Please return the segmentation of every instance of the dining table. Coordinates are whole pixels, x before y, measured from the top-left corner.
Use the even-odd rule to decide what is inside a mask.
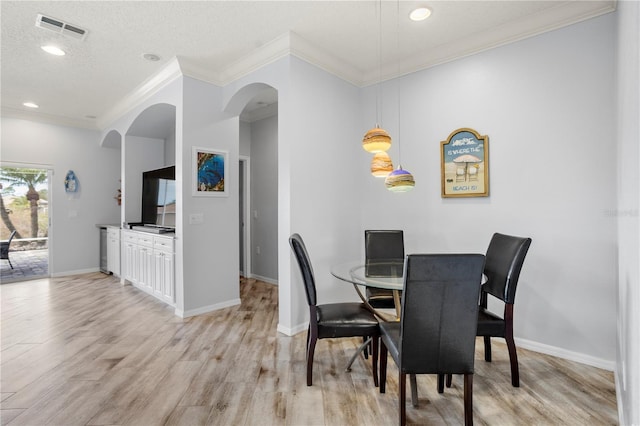
[[[380,318],[387,321],[399,320],[401,303],[400,297],[404,282],[403,277],[404,264],[400,262],[377,262],[371,266],[362,261],[350,261],[348,262],[342,262],[331,266],[331,274],[336,278],[347,283],[352,284],[360,298],[367,308]],[[392,290],[395,308],[395,315],[373,308],[368,301],[361,289],[365,287]]]

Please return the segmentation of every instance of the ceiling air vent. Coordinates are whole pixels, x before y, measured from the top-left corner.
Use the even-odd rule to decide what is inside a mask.
[[[87,34],[87,30],[78,27],[64,22],[57,19],[38,14],[36,21],[36,26],[40,28],[47,29],[66,36],[80,40],[84,40]]]

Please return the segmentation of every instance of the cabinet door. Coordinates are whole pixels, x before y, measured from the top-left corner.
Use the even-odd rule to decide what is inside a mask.
[[[118,277],[121,273],[120,268],[120,240],[114,237],[110,237],[107,244],[107,260],[108,270]]]
[[[119,277],[121,274],[121,263],[120,242],[118,239],[114,239],[112,244],[113,248],[112,259],[112,264],[113,268],[111,270],[112,273]]]
[[[154,273],[153,292],[156,297],[162,299],[163,297],[163,283],[165,279],[163,266],[164,262],[165,252],[155,250],[154,253]]]
[[[146,247],[139,247],[139,285],[141,286],[149,292],[153,294],[153,253],[151,249]]]
[[[174,254],[170,253],[165,253],[162,258],[163,280],[162,286],[163,294],[163,299],[167,302],[173,304],[175,303],[175,294],[174,287],[175,289],[174,268]]]
[[[135,266],[134,268],[135,260],[135,251],[136,246],[129,242],[123,243],[124,250],[124,254],[123,258],[124,266],[123,268],[124,272],[124,279],[134,283],[134,274]]]

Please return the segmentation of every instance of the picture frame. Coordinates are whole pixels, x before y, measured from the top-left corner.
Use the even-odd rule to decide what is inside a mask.
[[[228,197],[228,174],[229,172],[228,151],[201,147],[193,147],[192,156],[192,195],[202,197]]]
[[[441,142],[441,198],[468,197],[489,197],[489,139],[487,135],[482,136],[476,131],[470,128],[459,128],[451,133],[447,139]]]

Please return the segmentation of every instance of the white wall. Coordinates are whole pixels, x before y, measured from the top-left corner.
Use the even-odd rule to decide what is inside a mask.
[[[279,206],[280,215],[286,207],[290,215],[290,224],[288,228],[279,223],[280,262],[279,279],[280,289],[287,282],[291,282],[292,330],[302,330],[308,318],[308,311],[299,269],[293,258],[286,238],[296,231],[303,237],[310,255],[317,281],[318,303],[326,303],[357,299],[352,286],[331,278],[330,266],[342,260],[353,258],[359,251],[363,236],[360,229],[362,187],[369,176],[367,170],[359,167],[359,159],[366,155],[360,145],[365,130],[359,125],[362,112],[359,89],[297,58],[291,58],[291,77],[290,96],[283,101],[279,95],[279,168],[288,167],[290,173],[286,186],[289,190],[289,206]],[[283,268],[283,257],[290,261],[289,272]],[[282,174],[279,174],[279,185],[282,190]],[[286,153],[286,163],[283,159],[282,150]],[[286,251],[281,250],[286,243]]]
[[[0,157],[3,163],[20,163],[39,164],[53,168],[54,172],[50,200],[50,210],[52,226],[50,237],[51,262],[49,273],[55,276],[99,270],[99,229],[94,225],[104,223],[119,223],[119,206],[114,198],[119,187],[120,169],[120,150],[99,147],[100,137],[99,132],[3,117],[1,121],[1,132],[2,140]],[[67,194],[64,190],[64,179],[68,170],[74,170],[80,184],[79,193]]]
[[[185,76],[183,84],[183,131],[182,144],[178,145],[179,155],[177,160],[182,162],[185,171],[182,183],[182,203],[184,215],[182,220],[183,238],[183,259],[184,315],[188,316],[239,303],[238,265],[239,261],[238,214],[239,200],[238,195],[239,127],[239,117],[227,119],[222,115],[222,98],[220,88]],[[228,180],[225,184],[228,190],[228,197],[194,197],[191,192],[192,180],[192,150],[193,146],[228,151]],[[191,224],[188,217],[192,214],[203,214],[203,223]]]
[[[252,276],[274,284],[278,282],[278,183],[277,179],[278,169],[277,157],[278,153],[278,116],[268,117],[251,123],[251,235],[252,264],[251,269]]]
[[[618,35],[617,68],[618,86],[617,90],[618,130],[618,207],[612,217],[618,219],[619,263],[618,317],[618,333],[616,382],[620,421],[621,425],[640,425],[640,245],[640,228],[639,224],[640,196],[638,185],[640,178],[638,167],[640,160],[639,138],[640,132],[640,87],[639,83],[640,67],[640,3],[628,1],[618,2]]]
[[[250,157],[251,153],[251,123],[240,121],[239,136],[239,155],[246,156]]]
[[[494,231],[531,237],[533,241],[520,278],[515,310],[515,334],[520,345],[612,369],[615,355],[617,253],[615,219],[607,213],[616,208],[616,161],[614,99],[615,16],[610,14],[556,31],[498,48],[402,78],[399,83],[403,166],[414,174],[416,181],[415,191],[404,194],[389,194],[372,178],[366,182],[362,213],[362,227],[404,228],[407,252],[484,252]],[[442,199],[440,192],[440,144],[454,129],[469,126],[489,138],[490,196],[486,198]],[[383,85],[383,90],[389,97],[385,100],[383,118],[392,136],[397,135],[397,119],[394,115],[398,80]],[[367,89],[364,105],[365,120],[373,115],[375,87]],[[357,165],[365,171],[368,159],[360,158]],[[392,159],[397,160],[397,143],[391,150]]]

